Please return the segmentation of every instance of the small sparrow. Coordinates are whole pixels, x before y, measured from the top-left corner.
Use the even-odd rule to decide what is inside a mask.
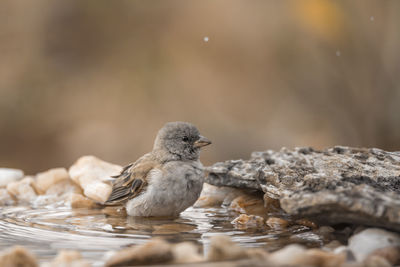
[[[200,152],[201,147],[211,144],[211,141],[201,135],[196,127],[190,123],[182,122],[169,122],[159,131],[155,140],[153,149],[150,153],[146,154],[133,163],[125,167],[119,175],[112,177],[117,179],[113,182],[113,187],[112,192],[105,204],[113,205],[127,202],[126,205],[127,214],[131,216],[177,216],[184,210],[193,204],[198,198],[201,192],[203,185],[204,175],[203,166],[199,160]]]

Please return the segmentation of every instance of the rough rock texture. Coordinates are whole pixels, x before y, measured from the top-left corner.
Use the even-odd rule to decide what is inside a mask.
[[[254,152],[249,160],[232,160],[215,164],[208,168],[209,176],[205,179],[208,183],[219,186],[230,186],[239,188],[256,189],[264,191],[266,196],[273,199],[279,199],[282,209],[288,213],[295,216],[312,218],[319,222],[326,224],[331,224],[344,222],[378,226],[400,230],[400,152],[387,152],[376,148],[364,149],[337,146],[323,151],[317,151],[310,148],[296,148],[292,150],[284,148],[277,152],[270,150],[263,152]]]

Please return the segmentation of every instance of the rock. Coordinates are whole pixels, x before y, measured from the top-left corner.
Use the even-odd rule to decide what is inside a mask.
[[[53,260],[53,261],[49,263],[43,264],[43,267],[90,267],[91,265],[88,261],[84,260],[81,255],[80,252],[76,251],[66,250],[61,250]]]
[[[39,266],[37,261],[34,255],[26,249],[23,247],[19,246],[15,246],[0,252],[0,266],[5,267],[35,267]]]
[[[211,237],[209,250],[206,257],[207,261],[219,261],[236,260],[241,259],[248,258],[248,255],[245,250],[235,243],[227,236],[222,235],[219,235]]]
[[[199,198],[193,206],[196,207],[200,208],[207,207],[215,207],[220,206],[224,203],[231,202],[233,198],[243,194],[240,190],[234,188],[228,187],[219,187],[204,183],[203,188],[203,189]]]
[[[0,206],[9,205],[11,205],[15,203],[14,199],[12,197],[9,193],[7,189],[3,188],[0,188]]]
[[[200,262],[204,261],[204,260],[203,256],[199,253],[199,247],[190,242],[184,242],[173,245],[172,249],[173,259],[173,263],[178,264],[183,264]]]
[[[148,265],[166,263],[172,262],[173,258],[172,245],[163,240],[159,239],[152,239],[143,245],[139,245],[121,250],[117,252],[109,258],[106,262],[105,266],[126,266],[130,265],[134,266],[141,265]]]
[[[111,192],[112,188],[109,182],[111,176],[119,174],[123,167],[116,165],[112,164],[101,160],[93,156],[84,156],[79,159],[71,166],[69,170],[69,174],[73,181],[78,184],[83,188],[85,196],[99,202],[105,202],[108,198]]]
[[[272,266],[276,265],[295,266],[304,266],[327,267],[332,267],[341,266],[341,264],[345,262],[345,254],[336,254],[318,249],[311,249],[307,250],[303,247],[294,243],[293,245],[289,245],[282,249],[275,252],[270,255],[268,259],[272,264]]]
[[[232,201],[229,207],[232,210],[240,213],[256,215],[263,216],[267,216],[269,210],[264,207],[264,204],[263,199],[255,195],[255,196],[247,194],[239,196]]]
[[[64,168],[54,168],[56,169],[51,169],[47,171],[40,173],[39,172],[36,176],[36,188],[39,192],[41,194],[45,193],[51,186],[61,181],[70,179],[69,175],[66,169]]]
[[[77,199],[72,197],[73,194],[81,195],[78,201],[82,199],[85,199],[93,204],[95,203],[91,200],[87,199],[86,197],[82,196],[82,191],[79,186],[75,184],[72,180],[68,179],[69,180],[62,180],[50,186],[46,191],[44,195],[39,195],[36,199],[31,202],[34,207],[38,207],[50,205],[55,206],[71,206],[71,201],[77,201]],[[88,205],[84,205],[84,207],[93,207]]]
[[[382,229],[374,228],[369,228],[358,233],[349,238],[348,247],[353,253],[357,261],[364,261],[368,256],[370,254],[378,249],[390,247],[400,247],[400,237],[398,234],[387,231]]]
[[[263,152],[254,152],[249,160],[232,160],[215,164],[207,168],[208,174],[205,182],[218,186],[228,186],[245,189],[254,189],[261,190],[270,198],[279,199],[281,208],[290,215],[299,218],[308,218],[315,221],[319,224],[329,224],[347,223],[380,226],[400,231],[400,152],[388,152],[374,148],[369,149],[342,147],[333,147],[320,152],[309,148],[296,148],[292,150],[284,148],[277,152],[270,150]]]
[[[236,228],[240,229],[255,228],[259,228],[264,226],[264,220],[262,217],[254,215],[250,215],[242,214],[241,215],[234,219],[231,223],[235,225]]]
[[[61,196],[68,195],[71,193],[83,194],[83,192],[81,188],[75,183],[71,180],[69,179],[67,180],[63,180],[52,185],[46,190],[45,194],[48,195],[52,195]]]
[[[279,218],[275,217],[271,217],[267,219],[266,223],[270,228],[278,230],[286,229],[289,225],[289,221]]]
[[[318,229],[318,225],[312,221],[302,218],[304,219],[299,219],[295,221],[295,224],[302,225],[312,229]]]
[[[328,249],[326,250],[332,251],[339,247],[343,246],[340,241],[336,240],[332,240],[332,241],[326,244],[325,244],[323,248]]]
[[[23,178],[24,177],[24,173],[22,170],[6,168],[0,168],[0,187],[4,187],[8,185],[10,182],[14,182],[19,180]]]
[[[30,202],[35,200],[37,196],[35,189],[34,180],[32,177],[26,177],[23,179],[18,181],[12,182],[7,185],[7,188],[8,192],[17,198],[19,202]]]
[[[392,267],[393,265],[386,259],[380,256],[373,255],[373,256],[367,258],[363,263],[363,267]]]
[[[400,262],[400,248],[396,246],[389,246],[391,247],[386,247],[375,250],[371,253],[368,256],[365,261],[368,262],[371,257],[378,256],[385,259],[392,265],[398,265]]]
[[[67,196],[69,197],[66,199],[67,204],[72,208],[92,208],[96,206],[96,203],[92,200],[80,194],[76,193],[71,193]]]
[[[272,264],[277,265],[289,265],[289,266],[298,264],[298,259],[304,257],[304,256],[306,249],[302,246],[296,244],[292,244],[270,254],[269,258],[268,259]]]

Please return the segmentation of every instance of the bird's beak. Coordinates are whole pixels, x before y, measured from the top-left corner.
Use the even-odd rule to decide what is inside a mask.
[[[206,146],[212,143],[210,140],[203,136],[200,136],[200,138],[198,140],[194,142],[194,146],[195,148],[199,148],[205,146]]]

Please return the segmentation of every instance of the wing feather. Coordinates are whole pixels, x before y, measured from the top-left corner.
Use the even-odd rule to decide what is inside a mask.
[[[121,204],[126,201],[135,197],[141,193],[145,189],[147,185],[147,177],[150,171],[159,165],[157,161],[151,159],[147,154],[136,162],[128,165],[123,169],[119,175],[115,176],[115,182],[114,180],[112,191],[108,199],[104,204],[107,205],[112,205]]]

